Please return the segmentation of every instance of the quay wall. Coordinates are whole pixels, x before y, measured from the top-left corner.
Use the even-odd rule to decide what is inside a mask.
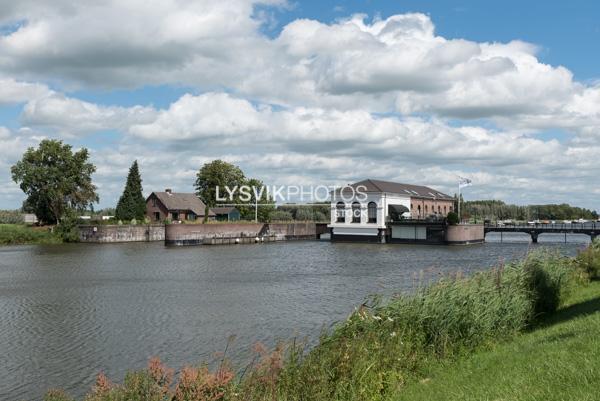
[[[264,238],[272,241],[298,239],[313,239],[317,238],[316,227],[316,223],[248,223],[244,224],[240,223],[230,223],[216,224],[213,223],[209,224],[170,224],[165,227],[165,244],[170,245],[189,245],[230,243],[230,240],[238,238],[241,243],[251,242],[253,241],[244,239]]]
[[[132,242],[165,241],[165,225],[79,225],[79,238],[80,242],[95,243],[109,243]]]
[[[485,239],[484,226],[483,224],[462,224],[458,225],[452,225],[447,227],[446,236],[446,243],[453,245],[465,245],[470,244],[483,243]]]

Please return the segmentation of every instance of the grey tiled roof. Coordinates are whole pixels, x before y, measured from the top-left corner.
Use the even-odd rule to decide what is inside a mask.
[[[197,195],[193,193],[153,192],[153,193],[168,210],[188,210],[199,216],[204,216],[205,210],[205,205]],[[210,217],[216,214],[212,210],[208,212]]]
[[[436,190],[429,187],[416,185],[370,179],[366,179],[350,185],[351,187],[356,188],[360,186],[364,186],[364,192],[382,192],[398,194],[417,198],[442,199],[452,200],[453,197]]]

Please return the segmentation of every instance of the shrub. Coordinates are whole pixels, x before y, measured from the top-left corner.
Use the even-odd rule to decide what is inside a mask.
[[[575,264],[579,272],[581,272],[584,277],[588,279],[595,280],[600,279],[600,241],[596,240],[587,248],[578,252],[577,256],[575,260]]]
[[[459,223],[459,217],[457,213],[452,211],[448,213],[447,218],[448,224],[453,225],[455,225]]]
[[[276,211],[272,212],[270,217],[272,221],[292,221],[293,219],[292,215],[290,212],[284,211],[274,210]]]
[[[304,207],[305,208],[300,208],[296,211],[295,220],[302,221],[310,221],[314,220],[314,214],[312,210],[308,208]]]
[[[78,242],[79,240],[78,218],[76,212],[72,210],[68,210],[57,225],[55,231],[58,236],[65,242]]]

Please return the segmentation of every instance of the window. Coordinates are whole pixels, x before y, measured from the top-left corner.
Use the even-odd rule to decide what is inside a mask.
[[[186,218],[188,221],[192,221],[196,220],[196,216],[193,212],[189,212],[191,213],[188,213]]]
[[[175,220],[179,220],[179,213],[177,212],[173,212],[172,215],[172,219]]]
[[[441,207],[442,206],[438,205],[438,214],[441,214]]]
[[[429,213],[428,212],[428,205],[425,205],[425,214]]]
[[[361,221],[361,207],[359,202],[353,202],[352,205],[352,223],[360,223]]]
[[[444,210],[443,208],[444,212],[444,215],[448,214],[447,213],[447,206],[444,206]]]
[[[421,205],[418,205],[417,207],[418,213],[419,218],[421,215]]]
[[[152,206],[155,207],[156,207],[157,204],[156,199],[154,196],[152,199]]]
[[[344,223],[345,221],[345,206],[344,202],[338,202],[336,205],[336,222],[340,223]]]
[[[154,212],[154,217],[155,221],[159,221],[160,219],[160,212]]]
[[[374,202],[369,202],[368,205],[368,223],[377,223],[377,204]]]

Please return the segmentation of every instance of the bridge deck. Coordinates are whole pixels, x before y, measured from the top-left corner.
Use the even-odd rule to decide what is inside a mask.
[[[585,234],[590,236],[593,241],[596,236],[600,235],[600,223],[593,222],[589,223],[539,224],[515,225],[509,225],[487,224],[484,225],[484,231],[487,235],[488,232],[498,232],[502,233],[507,232],[520,232],[530,234],[533,242],[537,242],[537,239],[540,234],[549,233],[581,234]]]

